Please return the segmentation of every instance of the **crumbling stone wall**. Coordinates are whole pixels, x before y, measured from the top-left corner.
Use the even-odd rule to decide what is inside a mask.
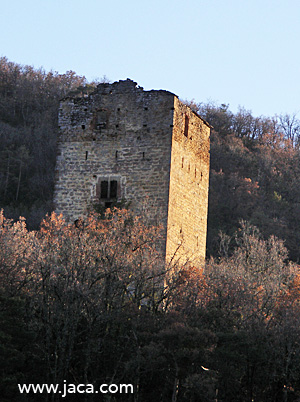
[[[87,214],[93,203],[98,202],[105,207],[111,206],[114,201],[123,199],[130,203],[130,207],[139,214],[146,205],[150,214],[154,216],[158,214],[165,229],[165,245],[168,255],[172,254],[181,238],[186,237],[180,252],[188,250],[190,255],[195,252],[204,258],[205,254],[207,209],[209,128],[205,122],[179,101],[175,95],[167,91],[160,90],[145,91],[130,79],[109,84],[99,84],[95,92],[86,97],[64,99],[59,110],[59,133],[55,195],[54,200],[57,212],[62,213],[68,221],[73,221]],[[196,178],[192,180],[191,169],[197,169]],[[186,230],[193,219],[193,229]],[[182,158],[186,159],[181,169]],[[195,248],[195,238],[199,239]]]

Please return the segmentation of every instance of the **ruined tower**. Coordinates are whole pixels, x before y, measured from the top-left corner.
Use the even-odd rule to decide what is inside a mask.
[[[87,214],[93,203],[98,202],[104,207],[110,207],[123,199],[130,203],[130,208],[139,213],[143,204],[147,203],[149,211],[156,215],[159,211],[165,234],[165,251],[167,260],[176,252],[178,257],[201,263],[205,257],[208,199],[209,171],[209,143],[210,127],[203,119],[184,104],[172,93],[162,90],[145,91],[130,79],[109,84],[100,84],[92,94],[78,98],[65,98],[61,103],[59,113],[59,132],[55,195],[54,201],[57,213],[62,213],[69,222]]]

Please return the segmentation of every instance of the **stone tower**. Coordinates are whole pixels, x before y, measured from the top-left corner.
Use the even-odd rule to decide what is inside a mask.
[[[205,257],[207,221],[209,175],[209,144],[210,126],[198,115],[180,101],[176,95],[164,90],[145,91],[130,79],[109,84],[100,84],[93,93],[88,96],[77,98],[65,98],[61,103],[59,114],[59,132],[55,195],[54,201],[57,213],[63,213],[67,221],[73,221],[85,215],[93,203],[100,202],[104,208],[115,205],[116,201],[125,200],[130,202],[130,208],[139,213],[145,202],[154,215],[159,211],[165,234],[164,250],[168,261],[176,252],[179,258],[202,263]]]

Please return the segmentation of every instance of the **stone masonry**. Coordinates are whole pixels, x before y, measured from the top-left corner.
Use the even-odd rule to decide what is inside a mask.
[[[203,119],[180,101],[176,95],[164,90],[145,91],[130,79],[109,84],[100,84],[93,93],[86,97],[74,98],[65,98],[61,103],[59,113],[59,132],[55,195],[54,200],[57,212],[63,214],[67,221],[71,222],[86,215],[94,203],[101,203],[103,208],[115,206],[118,201],[125,200],[130,203],[130,208],[140,214],[146,204],[149,212],[153,215],[159,214],[165,233],[164,251],[168,262],[173,255],[182,260],[202,263],[205,257],[209,175],[209,143],[210,127]]]

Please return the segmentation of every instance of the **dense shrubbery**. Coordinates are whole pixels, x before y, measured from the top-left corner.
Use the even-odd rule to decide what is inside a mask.
[[[17,383],[62,383],[64,379],[69,383],[133,383],[134,395],[122,398],[129,401],[213,401],[218,393],[218,400],[228,402],[253,400],[268,401],[296,400],[300,386],[299,307],[300,296],[298,267],[287,261],[287,251],[282,242],[273,237],[263,241],[257,229],[244,222],[234,238],[222,237],[221,246],[223,256],[217,260],[211,260],[204,269],[184,267],[165,273],[163,260],[158,252],[160,229],[143,222],[125,210],[118,210],[103,219],[96,215],[91,216],[79,227],[65,224],[62,218],[53,214],[44,220],[38,232],[28,231],[23,220],[14,223],[1,215],[0,244],[0,276],[1,290],[0,335],[3,345],[1,350],[0,393],[3,401],[61,400],[56,396],[38,395],[22,396],[18,394]],[[70,400],[85,400],[81,394]],[[89,395],[87,401],[99,400],[95,396]],[[120,399],[111,395],[111,401]]]

